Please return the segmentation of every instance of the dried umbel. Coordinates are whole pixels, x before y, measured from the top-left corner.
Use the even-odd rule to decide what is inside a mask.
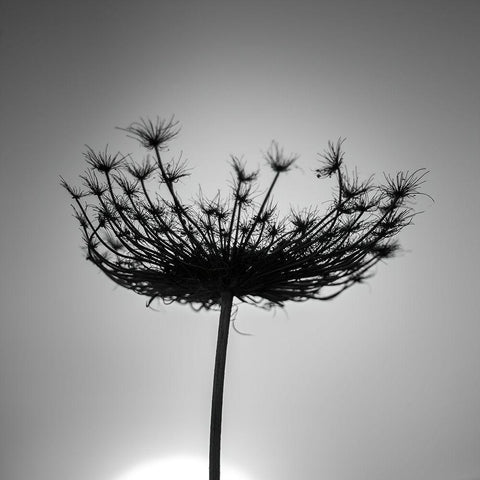
[[[189,175],[185,162],[179,160],[166,162],[162,157],[162,149],[178,132],[177,123],[172,121],[141,121],[124,129],[154,155],[139,165],[123,155],[88,149],[85,156],[90,168],[82,177],[82,189],[62,182],[75,201],[75,214],[83,231],[88,258],[116,283],[148,297],[208,308],[218,304],[222,293],[228,291],[240,301],[262,306],[283,305],[287,300],[330,299],[368,276],[377,262],[393,255],[399,249],[394,237],[415,216],[409,201],[418,193],[426,170],[402,173],[387,178],[385,185],[375,186],[371,178],[363,182],[345,169],[341,142],[330,144],[322,156],[323,164],[316,170],[317,178],[336,177],[336,191],[329,207],[322,213],[311,207],[280,218],[272,197],[272,191],[279,177],[290,170],[297,159],[295,155],[285,155],[275,142],[264,156],[273,173],[271,184],[259,202],[254,196],[257,172],[249,173],[239,159],[232,157],[233,177],[229,198],[199,199],[191,205],[184,204],[174,188],[178,180]]]
[[[224,372],[231,310],[233,299],[264,307],[283,306],[287,301],[328,300],[371,275],[377,262],[395,255],[399,247],[395,237],[415,216],[411,201],[418,194],[427,172],[423,169],[385,177],[384,184],[374,185],[373,177],[362,181],[345,167],[341,141],[329,144],[315,173],[320,180],[331,176],[335,182],[333,198],[323,212],[311,207],[280,217],[272,197],[273,190],[280,176],[289,171],[298,159],[296,155],[287,155],[274,141],[264,157],[274,176],[264,195],[257,195],[257,172],[249,172],[239,158],[231,157],[233,173],[229,194],[225,199],[218,195],[212,199],[199,198],[187,206],[176,191],[176,182],[190,174],[183,159],[165,161],[162,150],[178,133],[178,123],[172,120],[143,120],[123,129],[149,152],[149,158],[138,164],[129,157],[104,151],[97,152],[89,148],[85,155],[89,168],[83,176],[81,188],[71,186],[62,179],[62,183],[75,201],[74,210],[82,230],[88,259],[116,283],[148,297],[148,305],[155,299],[171,302],[187,303],[195,307],[208,309],[217,306],[221,308],[215,365],[210,442],[210,480],[220,479],[220,438]]]

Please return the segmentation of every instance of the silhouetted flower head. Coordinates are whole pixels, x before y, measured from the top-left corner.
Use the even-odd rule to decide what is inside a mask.
[[[138,140],[147,149],[152,150],[156,148],[161,149],[173,138],[179,133],[178,122],[174,120],[174,116],[169,119],[171,120],[163,120],[158,117],[155,123],[148,119],[141,119],[140,121],[132,123],[131,125],[125,128],[119,128],[130,134],[129,136]]]
[[[360,182],[356,173],[349,173],[345,167],[341,140],[330,144],[321,157],[322,165],[315,171],[318,178],[336,177],[332,200],[321,214],[316,208],[292,211],[281,219],[272,198],[272,191],[279,177],[290,170],[298,156],[285,154],[275,141],[264,156],[273,171],[272,181],[261,198],[253,194],[259,172],[248,173],[244,164],[236,157],[232,157],[233,179],[228,197],[224,199],[219,194],[213,199],[199,198],[187,206],[174,187],[178,180],[189,175],[186,163],[180,159],[164,161],[161,151],[178,132],[177,123],[172,120],[142,120],[125,129],[154,156],[136,164],[130,157],[89,148],[85,155],[89,168],[81,177],[84,188],[72,187],[62,179],[62,183],[75,202],[74,211],[82,232],[88,259],[116,283],[154,300],[174,301],[208,309],[218,304],[223,293],[228,291],[241,301],[264,307],[282,306],[288,301],[327,300],[371,276],[376,263],[396,255],[399,247],[395,237],[415,216],[411,201],[420,191],[426,171],[422,169],[385,177],[386,184],[375,186],[372,178]]]
[[[341,149],[344,140],[340,139],[334,146],[333,142],[328,142],[328,148],[321,156],[324,160],[322,167],[316,170],[318,178],[326,177],[330,177],[335,174],[339,172],[341,167],[343,163],[343,153]]]
[[[257,171],[249,173],[246,172],[245,165],[236,157],[232,155],[232,166],[234,170],[236,178],[239,184],[248,183],[255,181],[257,179],[258,173]]]
[[[266,152],[265,157],[272,170],[279,173],[288,171],[298,158],[299,157],[295,155],[285,156],[283,149],[280,148],[277,142],[272,142],[270,149]]]

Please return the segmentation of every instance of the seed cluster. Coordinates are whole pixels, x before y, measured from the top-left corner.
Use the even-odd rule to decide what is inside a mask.
[[[222,293],[228,291],[239,300],[263,307],[282,306],[287,300],[330,299],[371,275],[374,267],[379,261],[393,256],[399,249],[395,236],[412,221],[415,214],[410,201],[416,196],[427,172],[423,169],[386,176],[383,185],[374,185],[373,177],[361,182],[355,173],[349,173],[344,164],[342,142],[329,143],[316,174],[319,179],[333,177],[336,185],[330,205],[321,213],[314,207],[291,212],[281,219],[271,197],[279,176],[290,170],[298,158],[294,155],[286,155],[275,141],[264,156],[273,173],[273,179],[260,202],[255,195],[258,172],[248,172],[245,165],[236,157],[231,157],[232,179],[228,198],[205,199],[201,196],[190,204],[183,203],[176,189],[177,181],[189,175],[187,164],[181,158],[167,162],[162,158],[164,147],[179,133],[178,122],[171,120],[141,120],[122,130],[138,140],[151,156],[137,164],[129,157],[104,151],[97,152],[88,148],[84,155],[89,167],[81,177],[82,187],[72,186],[62,179],[62,184],[73,198],[75,215],[81,226],[87,258],[116,283],[150,298],[148,304],[155,299],[171,302],[188,303],[197,308],[210,308],[219,304]]]

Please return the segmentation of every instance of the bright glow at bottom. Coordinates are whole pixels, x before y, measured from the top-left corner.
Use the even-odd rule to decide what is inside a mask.
[[[161,460],[155,460],[140,465],[132,469],[114,480],[208,480],[208,462],[200,458],[181,456],[183,457],[173,457]],[[221,465],[221,472],[222,480],[249,480],[251,479],[228,466]]]

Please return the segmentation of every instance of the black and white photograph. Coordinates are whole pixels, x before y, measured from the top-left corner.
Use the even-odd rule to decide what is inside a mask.
[[[480,480],[480,224],[480,0],[389,0],[1,0],[0,15],[0,479],[11,480]]]

